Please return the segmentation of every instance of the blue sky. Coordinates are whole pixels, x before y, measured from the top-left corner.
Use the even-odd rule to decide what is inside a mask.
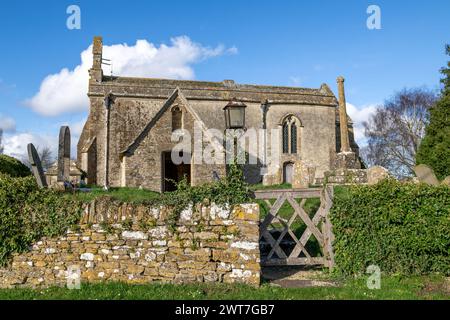
[[[59,74],[64,67],[70,71],[80,64],[80,54],[90,46],[94,35],[102,35],[105,45],[124,44],[135,45],[137,39],[143,39],[157,48],[162,44],[173,45],[170,39],[179,36],[186,36],[199,48],[211,51],[223,46],[216,54],[204,53],[191,60],[180,63],[194,71],[188,78],[216,81],[230,79],[243,83],[319,87],[321,83],[327,83],[336,92],[336,76],[343,75],[346,79],[346,101],[356,107],[356,120],[363,120],[371,110],[371,106],[382,102],[396,91],[406,87],[426,86],[431,89],[438,89],[440,75],[438,71],[447,61],[444,51],[444,43],[450,43],[450,0],[420,1],[365,1],[361,0],[339,1],[174,1],[92,1],[2,1],[0,13],[0,31],[2,42],[0,53],[0,125],[10,124],[3,144],[10,144],[10,153],[21,153],[19,143],[26,143],[26,138],[33,136],[38,143],[51,143],[62,123],[76,124],[79,128],[87,111],[61,112],[54,116],[48,116],[27,105],[26,101],[38,94],[42,82],[49,74]],[[66,28],[67,8],[72,3],[81,8],[81,30],[70,30]],[[381,30],[369,30],[366,26],[367,8],[372,3],[381,8]]]

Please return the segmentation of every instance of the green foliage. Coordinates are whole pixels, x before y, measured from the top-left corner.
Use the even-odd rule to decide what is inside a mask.
[[[430,111],[430,122],[426,129],[426,134],[419,147],[416,159],[417,164],[427,164],[432,168],[439,179],[444,179],[445,177],[450,175],[450,93],[443,96]]]
[[[249,185],[244,181],[242,169],[238,165],[232,164],[226,177],[214,182],[204,184],[197,186],[191,186],[185,178],[176,184],[178,190],[161,194],[161,197],[150,199],[148,203],[154,206],[167,206],[172,208],[172,216],[168,218],[170,223],[175,223],[178,219],[180,212],[190,206],[194,206],[199,203],[214,203],[218,205],[228,205],[232,206],[236,204],[249,202],[250,198]]]
[[[331,210],[331,218],[336,239],[333,245],[335,252],[335,258],[338,271],[346,275],[364,273],[368,265],[375,264],[381,268],[382,273],[387,274],[397,273],[404,274],[423,274],[435,272],[450,274],[450,188],[446,186],[435,187],[423,184],[404,184],[391,179],[387,179],[374,186],[353,186],[348,188],[345,193],[342,189],[336,194],[333,206]]]
[[[100,228],[106,232],[108,234],[112,234],[114,232],[114,228],[113,227],[110,223],[106,221],[102,221],[99,225],[100,225]]]
[[[6,155],[0,155],[0,173],[8,174],[9,175],[13,177],[23,177],[31,175],[31,173],[30,169],[17,159],[14,158]]]
[[[126,187],[114,188],[110,188],[109,190],[105,190],[101,187],[95,187],[91,187],[91,192],[79,192],[72,194],[65,194],[69,198],[76,199],[86,203],[90,202],[95,199],[101,197],[108,196],[113,199],[129,203],[142,203],[147,201],[150,199],[155,198],[160,196],[160,194],[156,192],[144,189]]]
[[[263,190],[267,189],[271,190],[280,189],[292,189],[292,185],[288,183],[286,183],[275,185],[264,185],[261,183],[257,183],[259,184],[254,184],[250,185],[250,189],[255,191],[258,190]]]
[[[126,229],[131,229],[133,224],[133,220],[130,218],[125,219],[122,223],[122,226]]]
[[[46,189],[38,189],[33,176],[18,178],[14,178],[5,174],[0,174],[0,265],[4,265],[12,253],[17,252],[22,252],[28,249],[30,244],[44,236],[51,237],[59,235],[65,232],[69,227],[78,223],[81,213],[81,207],[78,201],[67,199],[61,196],[58,192]]]
[[[441,72],[445,77],[441,80],[444,85],[440,99],[430,111],[430,121],[426,129],[426,134],[419,147],[416,159],[417,164],[426,164],[433,168],[436,175],[439,179],[444,179],[445,177],[450,175],[450,61],[448,61],[447,68],[442,68]],[[450,46],[446,45],[446,54],[450,56]]]
[[[450,59],[447,63],[447,66],[442,68],[440,71],[443,76],[444,76],[441,80],[444,86],[443,91],[447,93],[448,95],[450,92]],[[449,57],[450,55],[450,44],[447,44],[446,47],[446,53]]]
[[[414,299],[449,299],[445,286],[445,278],[438,275],[406,277],[393,276],[389,277],[382,276],[382,284],[380,290],[372,290],[367,288],[367,274],[366,276],[356,279],[346,279],[337,286],[318,286],[295,288],[285,288],[265,283],[258,288],[241,284],[204,283],[188,284],[169,284],[155,283],[139,285],[120,282],[106,282],[94,284],[82,283],[80,290],[71,290],[63,286],[40,289],[21,288],[11,289],[0,289],[0,299],[5,300],[123,300],[159,300],[163,299],[180,300],[285,300],[302,300],[379,299],[385,300]]]

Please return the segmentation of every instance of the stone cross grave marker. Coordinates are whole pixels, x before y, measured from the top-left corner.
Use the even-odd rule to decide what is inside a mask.
[[[414,169],[416,175],[420,182],[426,183],[427,184],[436,186],[439,185],[439,181],[435,175],[433,170],[428,166],[424,164],[422,164],[415,166]]]
[[[39,187],[40,188],[45,188],[47,187],[47,183],[42,166],[41,161],[36,149],[32,143],[28,143],[27,148],[29,161],[31,165],[32,172],[36,180]]]
[[[58,168],[57,181],[60,182],[69,181],[70,177],[70,130],[68,126],[61,126],[59,135],[58,154],[58,163],[57,170]]]

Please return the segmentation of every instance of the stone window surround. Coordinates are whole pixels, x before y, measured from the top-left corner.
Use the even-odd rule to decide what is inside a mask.
[[[281,147],[281,154],[284,155],[293,154],[291,155],[300,154],[301,144],[301,139],[303,126],[299,118],[291,113],[289,113],[281,118],[281,120],[279,124],[281,131],[281,140],[282,138]],[[292,124],[295,124],[297,128],[297,135],[296,139],[297,145],[296,152],[292,152],[291,139],[291,132]],[[284,152],[283,148],[284,144],[284,139],[283,128],[286,123],[288,126],[288,153]]]
[[[185,111],[182,106],[178,104],[175,104],[171,107],[170,112],[171,110],[172,124],[172,132],[178,129],[183,129],[184,127],[184,117]],[[174,116],[175,112],[178,112],[178,109],[180,113],[181,111],[181,116],[180,127],[174,128]]]

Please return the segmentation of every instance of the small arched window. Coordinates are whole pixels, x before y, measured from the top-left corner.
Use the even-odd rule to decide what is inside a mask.
[[[287,123],[284,123],[283,126],[283,153],[288,153],[289,151],[289,127]]]
[[[298,127],[301,127],[300,122],[295,116],[289,115],[291,116],[286,117],[282,123],[282,149],[284,154],[294,154],[298,153]]]
[[[183,115],[181,110],[179,106],[174,106],[176,107],[172,108],[172,131],[174,131],[178,129],[182,129],[182,117]]]
[[[292,154],[296,154],[297,152],[297,127],[295,123],[295,122],[291,124],[291,134],[290,138],[291,144],[291,152]]]

